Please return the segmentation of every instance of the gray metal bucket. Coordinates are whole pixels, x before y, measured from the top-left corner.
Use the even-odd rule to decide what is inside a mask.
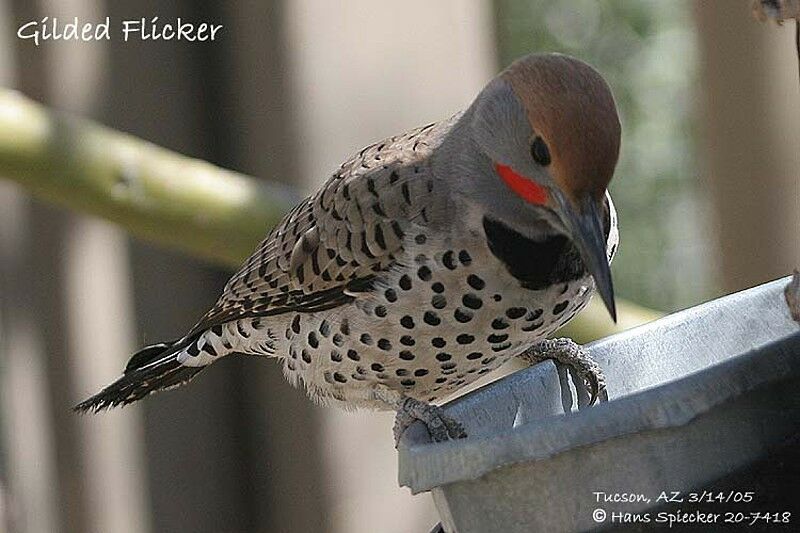
[[[491,532],[580,531],[617,526],[611,513],[645,514],[664,506],[661,492],[681,493],[684,511],[692,511],[699,504],[688,501],[689,493],[768,456],[800,432],[800,327],[792,320],[782,292],[790,278],[785,278],[680,312],[587,346],[605,371],[610,401],[581,411],[574,408],[585,391],[573,389],[565,372],[548,362],[515,373],[447,404],[446,413],[465,423],[469,436],[461,440],[431,445],[426,429],[417,423],[406,432],[399,446],[399,481],[414,492],[431,491],[445,530],[452,533]],[[598,491],[617,499],[640,495],[641,502],[604,502]]]

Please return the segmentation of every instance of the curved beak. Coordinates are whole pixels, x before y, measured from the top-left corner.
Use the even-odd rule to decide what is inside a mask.
[[[597,289],[612,319],[616,322],[616,313],[612,277],[606,253],[606,242],[603,227],[603,217],[597,202],[594,198],[588,197],[581,201],[576,208],[560,191],[554,191],[553,195],[560,206],[567,225],[571,232],[574,241],[590,273],[594,279]]]

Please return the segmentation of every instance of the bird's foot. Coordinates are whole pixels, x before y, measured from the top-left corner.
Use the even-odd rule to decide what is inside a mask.
[[[441,442],[453,439],[465,438],[467,435],[462,425],[458,422],[445,414],[441,408],[410,397],[403,397],[399,402],[393,430],[396,448],[406,429],[413,423],[418,420],[424,424],[434,442]]]
[[[535,364],[548,359],[556,361],[570,368],[576,376],[585,383],[590,395],[589,405],[596,403],[598,399],[608,400],[604,372],[584,348],[570,339],[563,338],[545,340],[523,352],[519,356],[531,364]]]

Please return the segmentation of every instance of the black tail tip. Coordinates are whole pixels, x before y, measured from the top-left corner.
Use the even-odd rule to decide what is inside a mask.
[[[103,411],[116,407],[126,405],[127,402],[125,402],[112,395],[108,394],[105,390],[77,404],[72,407],[72,411],[77,413],[84,414],[90,413],[94,414]]]
[[[135,402],[155,392],[174,388],[189,381],[205,367],[184,367],[174,358],[165,360],[142,368],[127,370],[119,379],[102,390],[98,393],[73,407],[74,411],[82,413],[96,413],[100,411],[116,407],[121,407]]]

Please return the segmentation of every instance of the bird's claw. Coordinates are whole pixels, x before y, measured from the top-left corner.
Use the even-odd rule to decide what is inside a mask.
[[[608,400],[604,375],[602,371],[599,367],[584,369],[582,369],[571,366],[571,367],[578,377],[583,379],[590,394],[589,405],[593,405],[600,400],[606,401]]]
[[[400,403],[395,421],[394,428],[395,445],[397,446],[405,430],[415,421],[421,421],[426,427],[431,437],[434,442],[443,442],[448,440],[464,438],[467,436],[462,424],[445,414],[441,408],[406,396]]]
[[[563,338],[545,340],[525,351],[520,356],[531,364],[535,364],[547,359],[551,359],[568,367],[576,377],[583,381],[589,393],[589,405],[593,405],[600,400],[607,401],[608,398],[604,373],[597,363],[592,359],[588,352],[572,340]]]

